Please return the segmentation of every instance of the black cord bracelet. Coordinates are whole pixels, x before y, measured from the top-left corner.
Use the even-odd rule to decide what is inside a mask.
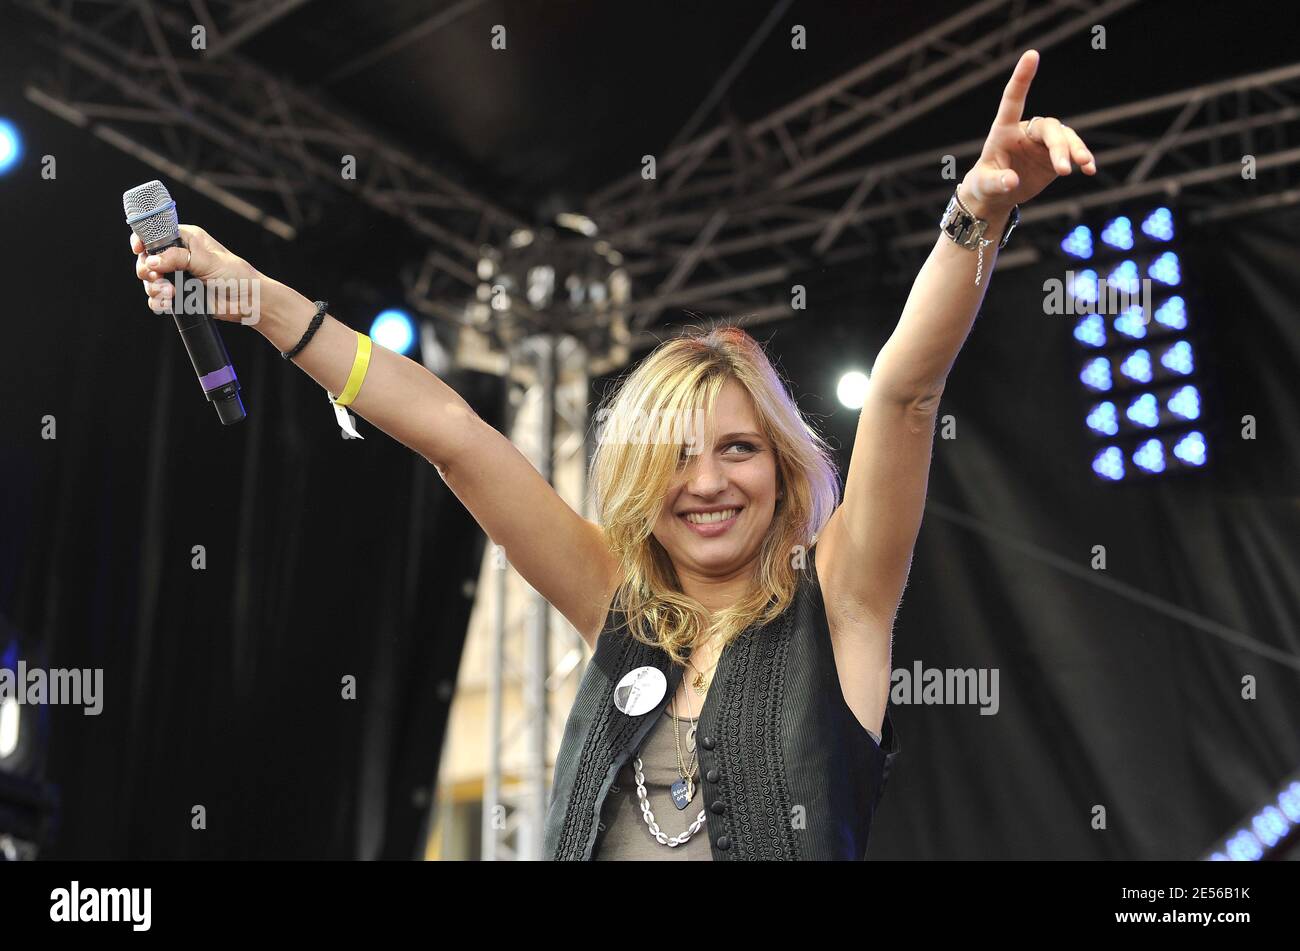
[[[290,360],[305,348],[323,322],[328,306],[328,301],[315,301],[316,311],[307,329],[296,345],[290,351],[280,353],[285,360]]]

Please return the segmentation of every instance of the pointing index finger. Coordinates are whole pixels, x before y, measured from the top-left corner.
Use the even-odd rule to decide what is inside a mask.
[[[1039,60],[1039,52],[1031,49],[1022,54],[1004,91],[995,124],[1016,124],[1021,120],[1030,85],[1035,75]]]

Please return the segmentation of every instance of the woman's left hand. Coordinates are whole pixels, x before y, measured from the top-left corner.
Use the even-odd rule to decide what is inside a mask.
[[[1019,60],[1007,85],[996,117],[977,162],[967,174],[961,185],[961,198],[979,218],[989,218],[1008,213],[1013,206],[1027,202],[1038,194],[1059,175],[1069,175],[1076,164],[1086,175],[1096,175],[1095,159],[1082,140],[1074,131],[1054,117],[1036,117],[1028,121],[1022,119],[1027,94],[1039,62],[1039,52],[1029,49]]]

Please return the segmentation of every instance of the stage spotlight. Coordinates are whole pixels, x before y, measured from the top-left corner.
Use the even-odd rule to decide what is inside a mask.
[[[1118,447],[1110,446],[1097,453],[1093,460],[1092,469],[1102,478],[1112,481],[1118,481],[1124,478],[1125,471],[1122,451]]]
[[[1117,435],[1119,429],[1117,408],[1113,402],[1105,401],[1092,407],[1087,417],[1086,421],[1089,428],[1100,434],[1111,436]]]
[[[1092,232],[1087,226],[1079,225],[1070,232],[1061,243],[1062,250],[1069,256],[1080,259],[1088,259],[1092,257],[1093,247]]]
[[[1132,443],[1125,436],[1125,426],[1121,424],[1119,435],[1120,445],[1111,444],[1094,452],[1092,466],[1094,473],[1104,480],[1113,482],[1132,477],[1149,478],[1177,470],[1202,469],[1208,462],[1208,447],[1201,431],[1145,436]],[[1141,428],[1130,422],[1128,428]],[[1126,469],[1125,462],[1131,463]]]
[[[373,322],[369,334],[374,342],[398,354],[404,354],[410,349],[416,338],[414,324],[410,316],[404,310],[390,309],[380,313]]]
[[[1100,347],[1106,344],[1105,322],[1100,315],[1092,314],[1082,318],[1077,322],[1074,332],[1075,339],[1090,347]]]
[[[5,697],[0,703],[0,764],[14,754],[17,749],[20,732],[21,708],[13,697]]]
[[[1087,401],[1083,404],[1087,435],[1111,444],[1092,451],[1091,468],[1103,481],[1128,482],[1206,466],[1209,458],[1209,428],[1189,432],[1186,426],[1213,427],[1213,405],[1193,338],[1195,321],[1209,308],[1197,294],[1195,280],[1184,290],[1183,260],[1175,240],[1178,230],[1170,207],[1115,209],[1108,219],[1085,220],[1075,225],[1060,246],[1065,255],[1077,258],[1086,254],[1090,267],[1080,272],[1065,271],[1071,302],[1080,302],[1072,325],[1074,344],[1084,351],[1076,365]]]
[[[1189,466],[1199,467],[1205,465],[1207,458],[1207,449],[1205,440],[1202,434],[1196,430],[1180,437],[1173,447],[1174,456]]]
[[[1200,395],[1196,387],[1191,385],[1184,385],[1172,393],[1167,399],[1166,408],[1170,413],[1187,420],[1197,420],[1200,416]]]
[[[1098,291],[1097,283],[1098,279],[1097,272],[1091,269],[1087,269],[1073,275],[1069,283],[1070,293],[1079,301],[1092,304],[1097,303]]]
[[[1252,830],[1260,841],[1267,847],[1274,847],[1281,841],[1290,830],[1291,825],[1279,809],[1274,806],[1270,805],[1252,820]]]
[[[1169,286],[1179,285],[1181,278],[1180,262],[1177,254],[1173,252],[1164,252],[1152,261],[1148,268],[1148,275],[1153,279]]]
[[[1114,328],[1117,332],[1133,339],[1141,339],[1145,337],[1147,332],[1147,324],[1143,307],[1139,305],[1133,305],[1121,313],[1114,321]]]
[[[555,222],[561,226],[589,237],[594,236],[598,230],[596,223],[585,215],[578,213],[562,212],[555,215]]]
[[[1182,330],[1187,328],[1187,315],[1185,302],[1181,296],[1176,295],[1170,297],[1154,310],[1154,318],[1157,323],[1174,330]]]
[[[1110,361],[1104,357],[1099,357],[1085,363],[1080,374],[1080,380],[1085,386],[1094,391],[1102,392],[1110,390],[1112,386],[1112,379]]]
[[[1147,428],[1154,428],[1160,423],[1159,404],[1154,394],[1147,392],[1139,395],[1132,400],[1126,410],[1126,415],[1129,420],[1138,425]]]
[[[1243,830],[1227,842],[1227,858],[1236,861],[1257,861],[1263,857],[1264,853],[1263,845],[1259,841],[1251,832]]]
[[[1129,218],[1125,216],[1120,216],[1107,223],[1101,234],[1102,241],[1114,248],[1125,250],[1132,249],[1134,242],[1132,224]]]
[[[1139,383],[1150,383],[1153,377],[1150,353],[1144,349],[1139,349],[1129,354],[1120,365],[1120,372],[1129,379]]]
[[[571,307],[578,308],[583,304],[586,299],[586,286],[582,278],[576,272],[568,275],[565,281],[565,287],[569,294],[569,300]]]
[[[1164,472],[1166,468],[1164,449],[1159,439],[1152,438],[1140,443],[1132,456],[1133,463],[1140,469],[1153,474]]]
[[[542,310],[549,306],[554,292],[556,272],[553,267],[546,265],[538,265],[529,269],[527,277],[527,286],[526,295],[529,302],[535,309]]]
[[[1171,241],[1174,235],[1174,228],[1172,212],[1167,207],[1160,207],[1151,212],[1143,222],[1141,229],[1143,233],[1156,240],[1165,241]]]
[[[1267,803],[1205,857],[1212,861],[1259,861],[1265,859],[1284,858],[1288,845],[1294,845],[1300,832],[1300,781],[1290,781],[1272,802]]]
[[[1293,823],[1300,824],[1300,782],[1293,782],[1277,796],[1278,805]]]
[[[15,696],[7,691],[0,703],[0,860],[35,859],[40,851],[51,839],[58,822],[59,803],[58,788],[45,780],[50,734],[50,705],[46,703],[20,704]],[[11,684],[21,690],[22,669],[45,669],[47,655],[42,644],[27,640],[0,612],[0,670]]]
[[[1160,364],[1173,373],[1181,375],[1189,375],[1195,370],[1195,363],[1191,344],[1185,340],[1179,340],[1162,352],[1159,358]]]
[[[865,373],[858,371],[849,371],[842,375],[837,386],[837,395],[841,403],[847,408],[856,410],[861,409],[864,404],[869,384],[869,378]]]
[[[33,775],[44,766],[39,753],[44,744],[43,738],[36,735],[43,730],[42,720],[46,712],[38,706],[25,711],[12,695],[7,694],[0,702],[0,773]],[[16,629],[12,628],[4,616],[0,614],[0,669],[16,683],[21,661],[33,663],[34,657],[20,648],[20,638]],[[4,814],[3,796],[0,796],[0,824]],[[6,831],[0,827],[0,834]]]
[[[1088,429],[1097,435],[1107,437],[1148,434],[1157,429],[1174,428],[1199,421],[1203,414],[1202,397],[1197,387],[1189,384],[1177,384],[1155,389],[1132,392],[1124,396],[1090,403],[1085,418]],[[1166,455],[1172,453],[1182,459],[1182,453],[1176,451],[1174,441],[1165,440]],[[1193,447],[1190,443],[1186,450],[1191,451]]]
[[[1139,290],[1140,275],[1136,263],[1131,260],[1124,260],[1106,277],[1108,285],[1115,287],[1128,294],[1136,294]]]
[[[10,120],[0,119],[0,174],[5,174],[16,166],[22,155],[22,139],[17,129]]]

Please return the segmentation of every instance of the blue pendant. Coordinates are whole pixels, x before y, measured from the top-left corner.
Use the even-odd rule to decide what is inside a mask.
[[[680,779],[672,784],[671,789],[674,805],[680,810],[684,810],[689,804],[694,792],[687,780]]]

